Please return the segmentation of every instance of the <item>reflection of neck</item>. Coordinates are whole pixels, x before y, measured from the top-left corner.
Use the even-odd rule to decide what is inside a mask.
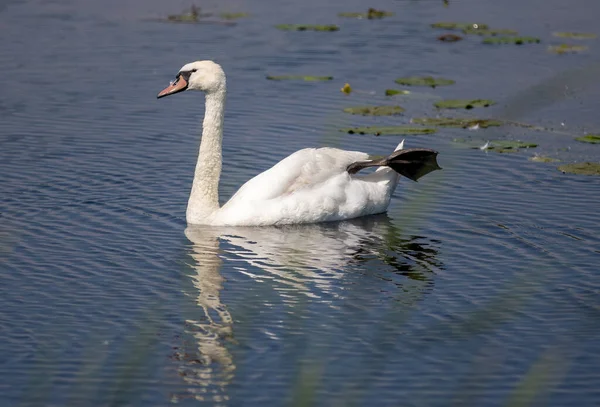
[[[188,223],[198,223],[219,209],[218,194],[218,187],[222,164],[222,146],[224,105],[226,93],[225,88],[206,94],[205,113],[203,124],[202,138],[191,193],[189,198],[186,216]]]
[[[231,316],[225,304],[221,302],[220,294],[223,287],[224,279],[221,274],[221,260],[219,256],[219,236],[209,229],[203,228],[187,227],[184,233],[193,244],[192,250],[190,254],[194,260],[195,273],[192,274],[192,282],[196,290],[195,304],[199,307],[186,318],[186,324],[190,329],[186,329],[195,339],[198,351],[192,360],[200,359],[203,363],[187,366],[195,373],[183,376],[184,380],[202,389],[197,396],[201,398],[208,388],[213,392],[214,397],[223,397],[226,393],[226,387],[232,379],[236,368],[232,356],[224,345],[224,341],[232,338],[233,324]],[[219,386],[219,390],[214,390],[215,386]]]

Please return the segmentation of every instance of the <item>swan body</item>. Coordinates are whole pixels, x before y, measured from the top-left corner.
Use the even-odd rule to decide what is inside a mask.
[[[188,90],[203,90],[206,94],[206,102],[202,136],[196,168],[185,218],[189,224],[197,224],[219,226],[249,226],[312,223],[348,219],[385,212],[401,174],[415,180],[429,172],[439,169],[435,158],[438,152],[426,149],[413,149],[403,150],[403,141],[391,156],[382,160],[370,160],[367,153],[330,148],[308,148],[297,151],[262,173],[249,180],[220,208],[218,201],[218,186],[222,164],[222,143],[224,106],[226,91],[225,74],[219,65],[211,61],[197,61],[183,66],[172,83],[158,94],[159,98]],[[377,170],[366,175],[356,174],[361,168],[378,166]]]

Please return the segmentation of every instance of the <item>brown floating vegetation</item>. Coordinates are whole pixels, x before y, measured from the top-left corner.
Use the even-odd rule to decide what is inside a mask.
[[[381,18],[393,16],[395,13],[391,12],[387,12],[382,10],[378,10],[370,7],[366,13],[356,12],[343,12],[338,14],[338,16],[347,18],[370,19],[381,19]]]
[[[437,129],[431,128],[420,127],[410,126],[375,126],[371,127],[364,127],[348,128],[340,129],[339,132],[344,132],[350,134],[373,134],[377,136],[384,135],[422,135],[435,133]]]
[[[280,24],[275,26],[278,29],[286,31],[330,31],[328,32],[335,31],[339,31],[339,26],[335,25],[318,25],[286,24]]]
[[[575,45],[565,44],[562,44],[558,45],[552,45],[548,47],[548,51],[554,53],[558,54],[575,53],[586,51],[588,47],[584,45]]]
[[[386,89],[385,91],[385,95],[388,96],[392,96],[400,94],[402,95],[406,95],[411,93],[410,91],[406,90],[390,89]]]
[[[486,119],[464,118],[434,118],[424,117],[422,118],[413,118],[412,123],[431,126],[444,127],[449,127],[472,128],[476,127],[481,128],[486,128],[494,126],[500,126],[504,123],[498,120]]]
[[[481,29],[467,28],[462,30],[462,34],[471,34],[483,36],[494,36],[503,35],[505,36],[518,35],[518,31],[507,29]]]
[[[559,159],[545,156],[533,155],[535,156],[530,157],[529,160],[534,162],[549,163],[557,162],[561,161]]]
[[[181,14],[175,15],[168,15],[167,20],[173,22],[196,22],[202,17],[207,17],[211,14],[201,14],[201,9],[193,4],[189,11]]]
[[[488,44],[510,44],[521,45],[529,43],[540,43],[541,41],[538,37],[520,36],[513,36],[515,37],[507,36],[503,36],[501,37],[489,37],[484,39],[481,43]]]
[[[471,109],[477,107],[487,107],[495,104],[497,102],[487,99],[475,99],[471,100],[467,99],[449,99],[436,102],[434,104],[436,108],[445,109]]]
[[[559,166],[558,168],[561,172],[566,173],[582,175],[600,175],[600,163],[588,162],[583,162],[581,163],[575,163],[563,165]]]
[[[402,113],[405,109],[400,106],[358,106],[354,107],[350,107],[343,109],[344,112],[355,115],[384,116],[398,115]]]
[[[394,81],[400,85],[411,86],[429,86],[433,88],[437,86],[442,86],[455,84],[455,81],[453,80],[442,78],[436,78],[429,76],[422,76],[424,77],[416,76],[406,77],[398,78]]]

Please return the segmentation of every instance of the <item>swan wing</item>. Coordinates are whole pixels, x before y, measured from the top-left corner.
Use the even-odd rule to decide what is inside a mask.
[[[284,159],[269,169],[251,179],[244,184],[228,202],[225,206],[232,205],[238,202],[250,202],[263,201],[288,196],[295,192],[303,190],[309,190],[339,174],[344,173],[349,165],[357,161],[368,159],[369,155],[365,153],[331,148],[308,148],[297,151]]]

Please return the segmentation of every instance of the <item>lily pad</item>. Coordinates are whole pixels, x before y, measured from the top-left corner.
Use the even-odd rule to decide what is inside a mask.
[[[511,44],[520,45],[530,43],[540,43],[541,41],[538,37],[516,36],[503,36],[501,37],[491,37],[485,38],[482,42],[485,44]]]
[[[410,126],[374,126],[372,127],[364,127],[350,128],[340,129],[339,132],[344,132],[350,134],[373,134],[377,136],[382,135],[422,135],[435,133],[437,129],[430,128]]]
[[[344,112],[356,115],[384,116],[397,115],[403,112],[405,110],[399,106],[357,106],[355,107],[350,107],[343,109]]]
[[[600,144],[600,135],[592,134],[590,134],[588,135],[576,138],[575,140],[581,142],[596,144]]]
[[[433,88],[437,86],[442,86],[455,84],[455,81],[453,80],[442,78],[436,78],[429,76],[422,77],[416,76],[410,77],[404,77],[396,79],[395,82],[401,85],[410,86],[429,86]]]
[[[245,12],[226,12],[219,14],[219,17],[226,20],[233,20],[242,18],[250,16],[249,15],[249,14]]]
[[[461,30],[472,29],[476,30],[478,29],[485,30],[489,29],[489,26],[485,24],[473,23],[466,23],[444,22],[440,22],[432,24],[431,25],[432,28],[437,28],[451,30]]]
[[[425,117],[423,118],[413,118],[412,122],[416,124],[444,127],[452,127],[471,128],[477,126],[481,128],[486,128],[494,126],[500,126],[504,124],[501,121],[489,119],[458,118],[433,118]]]
[[[277,28],[281,30],[288,31],[338,31],[340,28],[336,25],[312,25],[290,24],[280,24],[275,26]]]
[[[444,42],[455,42],[459,41],[463,39],[462,37],[454,34],[444,34],[437,37],[438,40]]]
[[[581,52],[587,50],[588,48],[587,46],[581,45],[577,45],[562,44],[558,45],[549,46],[548,51],[558,54],[573,53]]]
[[[352,89],[348,82],[339,90],[343,93],[348,94],[350,94],[352,91]]]
[[[280,76],[267,75],[265,79],[278,81],[285,80],[299,80],[311,82],[320,81],[326,81],[333,80],[333,76],[315,76],[293,75],[278,75]]]
[[[515,140],[491,140],[487,148],[486,149],[490,150],[494,150],[494,151],[503,153],[508,152],[514,152],[520,149],[525,148],[536,148],[538,145],[535,143],[526,142]]]
[[[553,35],[557,37],[563,38],[580,39],[593,39],[597,37],[597,35],[593,33],[588,33],[568,32],[554,32]]]
[[[561,172],[566,173],[585,175],[600,175],[600,163],[586,162],[576,163],[563,165],[558,167]]]
[[[349,18],[368,19],[381,19],[381,18],[393,16],[396,13],[379,10],[370,7],[366,13],[346,12],[339,13],[338,16],[343,17]]]
[[[200,17],[207,17],[211,14],[202,14],[200,8],[193,5],[189,8],[189,12],[176,15],[171,15],[167,16],[167,21],[174,22],[197,22]]]
[[[550,163],[555,162],[559,162],[560,160],[555,158],[543,156],[538,156],[536,155],[531,157],[530,156],[529,160],[535,162]]]
[[[502,35],[507,36],[514,35],[518,35],[518,31],[507,29],[484,29],[476,28],[469,27],[461,31],[465,34],[473,34],[483,36],[495,36]]]
[[[472,100],[464,99],[449,99],[436,102],[434,104],[436,108],[445,109],[471,109],[477,107],[487,107],[496,103],[495,101],[484,99],[476,99]]]
[[[402,95],[406,95],[411,93],[410,91],[406,90],[388,89],[385,90],[385,95],[388,96],[392,96],[400,94]]]

